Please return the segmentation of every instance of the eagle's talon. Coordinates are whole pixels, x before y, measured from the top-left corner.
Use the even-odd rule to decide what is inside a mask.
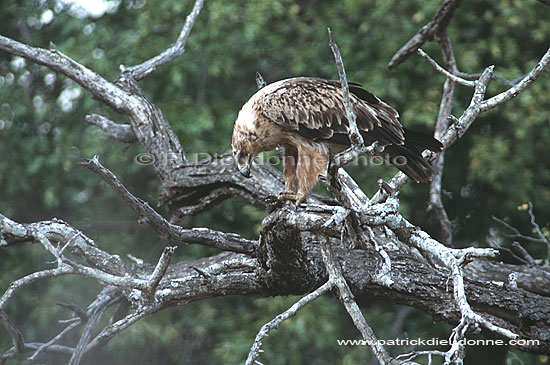
[[[295,201],[298,199],[298,195],[295,193],[287,191],[284,191],[280,193],[278,197],[278,200],[284,201],[288,201],[290,200]]]
[[[300,204],[304,202],[306,198],[306,194],[295,193],[287,191],[285,191],[280,193],[278,200],[283,201],[289,204],[292,202],[296,210]]]
[[[297,207],[301,204],[305,202],[306,198],[306,197],[307,196],[303,195],[297,199],[296,202],[296,207]]]

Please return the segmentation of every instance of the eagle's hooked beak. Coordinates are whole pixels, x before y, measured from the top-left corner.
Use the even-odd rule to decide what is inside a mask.
[[[234,151],[234,156],[237,167],[242,176],[249,178],[251,177],[251,172],[250,172],[252,161],[253,159],[251,154],[243,153],[238,151]]]
[[[241,175],[242,175],[247,178],[250,178],[251,176],[249,167],[245,167],[241,169],[240,170]]]

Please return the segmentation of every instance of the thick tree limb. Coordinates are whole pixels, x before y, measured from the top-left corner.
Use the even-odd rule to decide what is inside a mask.
[[[229,253],[190,262],[183,262],[170,265],[158,286],[155,298],[157,306],[153,308],[146,304],[145,297],[129,291],[127,299],[141,304],[151,312],[137,314],[143,316],[165,307],[221,295],[236,294],[244,295],[251,294],[274,295],[281,293],[304,293],[308,290],[314,290],[326,282],[327,278],[317,242],[298,235],[297,241],[287,242],[283,247],[279,241],[269,241],[270,247],[280,248],[285,256],[279,262],[274,256],[269,260],[260,259],[260,262],[243,254]],[[436,318],[452,322],[460,318],[460,313],[451,294],[446,291],[447,273],[414,254],[394,237],[388,237],[394,250],[386,250],[392,263],[391,278],[393,282],[391,287],[377,283],[372,274],[378,271],[379,259],[376,253],[363,250],[352,250],[334,245],[334,253],[337,259],[346,261],[343,274],[359,302],[366,298],[381,297],[420,308]],[[539,318],[550,318],[550,313],[543,314],[544,310],[550,308],[550,297],[532,293],[550,287],[550,276],[538,276],[538,282],[523,274],[518,275],[518,289],[511,290],[492,283],[508,276],[509,270],[516,270],[525,268],[489,263],[479,267],[475,261],[467,265],[465,271],[465,292],[472,307],[477,308],[493,318],[497,318],[504,313],[521,313],[522,319],[516,323],[506,316],[498,322],[519,329],[534,336],[542,336],[543,327],[537,332],[538,326],[545,326]],[[307,228],[307,217],[314,219],[308,228],[317,231],[334,213],[333,208],[328,207],[325,214],[318,215],[320,210],[309,212],[301,209],[296,212],[290,209],[274,212],[271,222],[265,227],[275,236],[264,236],[264,240],[288,237],[286,233]],[[32,229],[41,229],[44,235],[57,238],[61,245],[75,235],[60,223],[39,222],[20,226],[24,233]],[[120,330],[137,321],[135,315],[113,327],[88,345],[86,352],[99,347]],[[70,251],[98,267],[105,261],[116,262],[114,257],[107,261],[101,255],[89,256],[85,250],[68,247]],[[155,267],[143,264],[134,271],[126,272],[130,277],[148,281]],[[291,261],[286,247],[293,247],[304,255],[298,262]],[[293,279],[280,281],[281,277],[290,277],[289,265],[293,266],[300,281]],[[340,239],[340,227],[322,230]],[[530,351],[541,351],[550,345],[542,342],[540,346],[523,349]],[[461,249],[452,252],[453,257],[463,258]],[[372,217],[380,217],[381,213],[373,206]],[[81,244],[82,238],[77,237],[71,246]],[[373,226],[374,234],[380,238],[379,228]],[[265,272],[261,265],[268,265],[269,270]],[[471,272],[470,267],[483,268]],[[478,279],[479,272],[483,272],[483,279]],[[424,240],[419,235],[416,242]],[[476,255],[476,250],[466,251]],[[199,274],[194,268],[198,268],[203,274]],[[54,234],[51,228],[57,228]]]
[[[463,346],[460,342],[470,325],[481,325],[492,331],[510,339],[515,339],[519,336],[508,329],[497,326],[473,311],[468,303],[464,288],[463,275],[461,267],[462,263],[474,257],[495,257],[497,252],[491,249],[469,248],[461,250],[451,249],[445,247],[438,242],[430,238],[426,233],[421,231],[397,214],[386,219],[387,224],[394,229],[399,236],[404,238],[421,250],[443,264],[451,270],[451,275],[453,279],[454,297],[460,309],[461,315],[461,321],[454,331],[453,341],[453,345],[448,353],[448,359],[463,358],[464,356]]]
[[[387,215],[386,218],[380,218],[380,212],[372,216],[375,219],[379,219],[379,225],[385,220],[396,232],[401,237],[420,249],[425,254],[429,256],[432,262],[437,262],[444,267],[448,265],[452,267],[458,268],[461,262],[464,262],[474,257],[479,257],[488,255],[492,256],[496,254],[496,251],[485,249],[470,248],[463,250],[449,249],[430,238],[426,233],[420,231],[409,223],[405,223],[402,217],[392,222],[391,214]],[[298,212],[298,214],[306,214],[300,217],[286,217],[294,214],[290,210],[283,214],[278,213],[279,218],[277,219],[284,226],[276,226],[280,228],[275,228],[270,225],[271,229],[275,229],[279,232],[283,231],[293,224],[295,222],[311,222],[299,225],[298,230],[308,229],[314,232],[320,232],[318,224],[322,224],[323,219],[319,219],[318,223],[310,219],[312,215]],[[402,280],[409,283],[406,278],[400,279],[399,277],[404,269],[402,258],[395,257],[396,251],[387,251],[392,263],[391,279],[393,283],[389,291],[399,290],[398,288],[403,285]],[[472,308],[485,308],[477,303],[478,297],[470,290],[471,280],[469,274],[469,268],[478,267],[477,261],[468,265],[466,272],[466,281],[468,284],[464,286],[467,299],[469,300],[465,303],[471,303]],[[494,319],[499,316],[498,311],[487,311],[486,308],[481,310],[493,320],[497,320],[500,326],[495,326],[490,322],[480,319],[481,325],[498,332],[502,326],[503,322],[499,319]],[[354,272],[352,260],[348,250],[348,254],[343,254],[346,258],[346,267],[344,274],[352,287],[363,287],[347,274]],[[455,296],[448,297],[449,302],[446,301],[447,309],[440,307],[432,315],[438,316],[438,313],[447,313],[449,308],[453,308],[453,311],[459,308],[455,301]],[[437,271],[441,277],[440,284],[436,284],[445,287],[449,271],[446,271],[440,267]],[[377,289],[370,289],[378,292],[383,287],[388,288],[387,286],[378,284]],[[526,276],[521,285],[526,285],[530,279]],[[415,255],[408,253],[404,255],[414,260]],[[463,289],[460,289],[461,283],[457,281],[458,294]],[[513,336],[509,331],[505,330],[502,334]],[[372,273],[377,271],[377,268],[367,269]],[[503,264],[489,264],[493,267],[499,266]],[[486,278],[480,282],[492,282]],[[499,296],[504,292],[499,290],[499,293],[494,295]],[[333,233],[336,237],[338,234],[338,229]],[[439,294],[443,297],[447,298],[447,294]],[[534,310],[533,304],[530,305],[531,310]],[[456,298],[463,298],[461,294]],[[353,250],[354,253],[362,250]],[[501,287],[504,291],[509,289]],[[459,315],[456,320],[460,319],[461,315]],[[535,329],[532,333],[538,333]],[[374,281],[371,273],[370,278]],[[287,236],[281,236],[282,239]],[[417,264],[414,269],[418,268]],[[377,234],[378,238],[381,235]],[[307,258],[302,259],[307,261]],[[515,331],[518,332],[517,328]],[[419,275],[423,277],[424,275]],[[372,294],[376,296],[373,292]]]

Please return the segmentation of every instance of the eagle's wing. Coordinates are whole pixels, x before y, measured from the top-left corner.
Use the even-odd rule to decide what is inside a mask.
[[[295,131],[302,136],[318,141],[326,141],[340,144],[349,145],[349,126],[345,110],[342,90],[338,81],[334,81],[312,78],[294,78],[280,83],[264,95],[262,102],[262,112],[265,117],[281,126]],[[377,98],[371,93],[361,88],[361,84],[349,83],[350,96],[356,117],[358,127],[366,143],[370,144],[376,141],[383,146],[391,144],[400,145],[404,143],[404,131],[398,120],[398,115],[397,111]]]

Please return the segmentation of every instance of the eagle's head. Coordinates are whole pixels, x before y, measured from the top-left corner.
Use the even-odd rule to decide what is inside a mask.
[[[239,144],[233,144],[232,147],[233,151],[233,155],[235,163],[239,171],[244,177],[249,178],[251,177],[251,171],[250,173],[252,162],[256,156],[253,152],[249,152],[246,148],[242,149]]]
[[[252,162],[259,152],[259,144],[257,143],[257,136],[255,128],[255,117],[250,107],[248,102],[241,110],[234,126],[232,141],[232,147],[234,160],[240,173],[247,178],[251,177],[250,173]]]

